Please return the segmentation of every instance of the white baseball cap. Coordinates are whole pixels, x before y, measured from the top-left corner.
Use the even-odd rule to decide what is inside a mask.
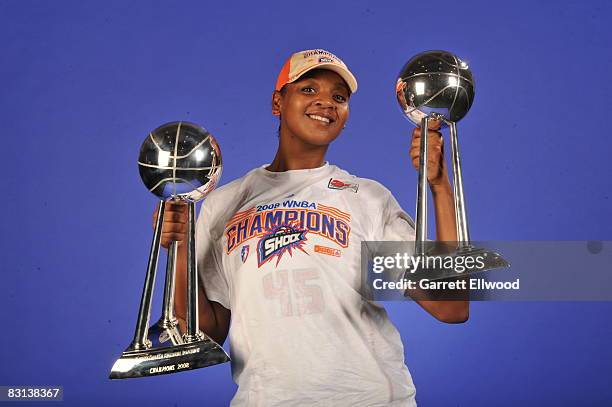
[[[357,89],[357,83],[356,79],[342,60],[330,52],[322,49],[300,51],[292,54],[282,67],[277,80],[275,89],[279,92],[285,84],[294,82],[306,73],[315,69],[324,69],[333,71],[343,78],[353,94]]]

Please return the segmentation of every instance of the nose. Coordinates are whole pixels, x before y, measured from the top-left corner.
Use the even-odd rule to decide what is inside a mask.
[[[331,99],[331,98],[322,95],[314,101],[314,105],[321,108],[328,109],[335,109],[335,105]]]

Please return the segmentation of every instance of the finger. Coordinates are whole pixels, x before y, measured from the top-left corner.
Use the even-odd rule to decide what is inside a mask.
[[[441,125],[441,122],[438,120],[434,119],[430,119],[428,122],[428,129],[432,130],[436,130],[440,129]]]
[[[428,138],[430,139],[433,137],[442,138],[442,134],[438,131],[435,130],[437,129],[432,129],[428,130]],[[416,127],[413,131],[413,140],[415,139],[419,139],[421,136],[422,132],[421,128]]]
[[[429,144],[428,142],[428,148],[430,152],[434,151],[441,152],[443,151],[443,144],[442,139],[431,139]],[[410,155],[421,152],[420,151],[420,139],[416,140],[413,140],[413,141],[409,150]]]
[[[184,202],[176,201],[167,201],[165,205],[164,212],[164,223],[167,220],[174,222],[178,222],[183,223],[187,222],[187,212],[186,210],[187,206]],[[159,207],[156,207],[153,214],[153,229],[157,221]]]
[[[165,211],[182,212],[187,212],[187,205],[188,204],[183,201],[167,201],[166,203],[166,207]]]
[[[442,150],[443,148],[443,143],[442,138],[429,138],[428,147],[428,148],[431,152],[432,149],[438,150]],[[415,141],[414,139],[411,145],[411,149],[416,148],[416,149],[420,149],[420,139],[416,139]]]
[[[184,238],[179,237],[181,236],[174,236],[170,235],[168,236],[164,236],[160,239],[160,243],[164,248],[168,249],[171,243],[176,242],[179,246],[185,242],[187,240]],[[179,239],[174,239],[177,238]]]
[[[182,241],[186,240],[186,234],[180,233],[164,233],[162,236],[162,241]]]
[[[162,238],[160,241],[160,245],[164,248],[168,249],[171,242],[170,240],[164,239]]]
[[[428,131],[428,138],[430,145],[437,144],[442,144],[444,139],[441,133],[436,131]]]
[[[442,141],[439,140],[443,140],[442,134],[440,132],[433,130],[428,130],[428,140],[431,144],[433,142],[437,143]]]
[[[443,147],[439,145],[435,145],[437,146],[429,146],[428,149],[428,154],[427,152],[428,157],[439,157],[443,156]],[[421,151],[420,146],[414,146],[410,148],[409,153],[410,157],[416,157],[420,156]]]
[[[186,233],[187,231],[187,225],[183,223],[164,223],[162,231],[164,233],[171,233],[169,232],[178,233]]]
[[[429,157],[427,161],[428,165],[428,169],[432,168],[436,167],[435,168],[439,167],[442,161],[438,158],[440,157],[431,157],[430,159]],[[417,156],[416,157],[412,157],[412,162],[415,167],[417,167],[420,163],[420,158],[421,157]]]
[[[187,233],[178,231],[174,231],[170,232],[166,232],[162,233],[162,239],[168,239],[172,240],[181,241],[187,239]]]
[[[153,214],[152,221],[152,225],[154,230],[157,223],[158,215],[159,211],[159,207],[156,207]]]
[[[166,222],[179,223],[187,223],[187,215],[186,213],[176,212],[166,212],[164,218],[164,223]]]
[[[429,174],[433,173],[432,172],[436,173],[438,172],[440,167],[438,162],[434,162],[428,159],[427,172]],[[417,170],[419,170],[420,159],[416,158],[412,162],[413,167]]]
[[[433,157],[429,159],[428,160],[428,166],[431,168],[439,168],[442,161],[438,158],[440,157]]]

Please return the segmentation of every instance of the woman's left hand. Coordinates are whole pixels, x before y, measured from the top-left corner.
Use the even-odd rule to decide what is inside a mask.
[[[429,122],[428,139],[428,149],[427,178],[429,183],[432,187],[438,185],[449,183],[448,175],[444,158],[443,138],[439,130],[441,125],[436,121],[432,120]],[[418,172],[420,157],[421,129],[416,127],[413,131],[412,143],[410,150],[410,154],[413,165]]]

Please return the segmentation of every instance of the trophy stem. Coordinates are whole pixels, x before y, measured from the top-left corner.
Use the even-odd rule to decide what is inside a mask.
[[[457,133],[456,123],[450,121],[449,126],[450,130],[451,150],[453,170],[453,179],[454,199],[456,220],[456,224],[458,244],[458,249],[464,249],[470,247],[470,239],[468,227],[463,184],[462,172]]]
[[[188,292],[187,315],[187,331],[184,340],[189,343],[203,339],[203,337],[199,330],[198,311],[198,280],[195,247],[195,202],[189,200],[188,205],[188,216],[187,257],[187,288]]]
[[[148,263],[147,272],[143,289],[136,328],[133,340],[127,350],[141,350],[150,348],[150,343],[147,338],[148,336],[148,329],[151,311],[151,304],[157,267],[165,206],[165,202],[161,201],[158,208],[158,213],[155,225],[153,241],[152,241]]]
[[[174,313],[174,294],[175,286],[176,264],[178,245],[176,241],[172,241],[168,250],[165,285],[164,289],[163,304],[161,320],[164,328],[168,328],[176,324],[176,319]]]
[[[424,246],[427,239],[427,181],[428,139],[428,129],[429,117],[425,116],[421,121],[421,134],[420,153],[419,170],[417,194],[416,223],[416,232],[415,251],[416,255],[422,255],[426,251]]]

